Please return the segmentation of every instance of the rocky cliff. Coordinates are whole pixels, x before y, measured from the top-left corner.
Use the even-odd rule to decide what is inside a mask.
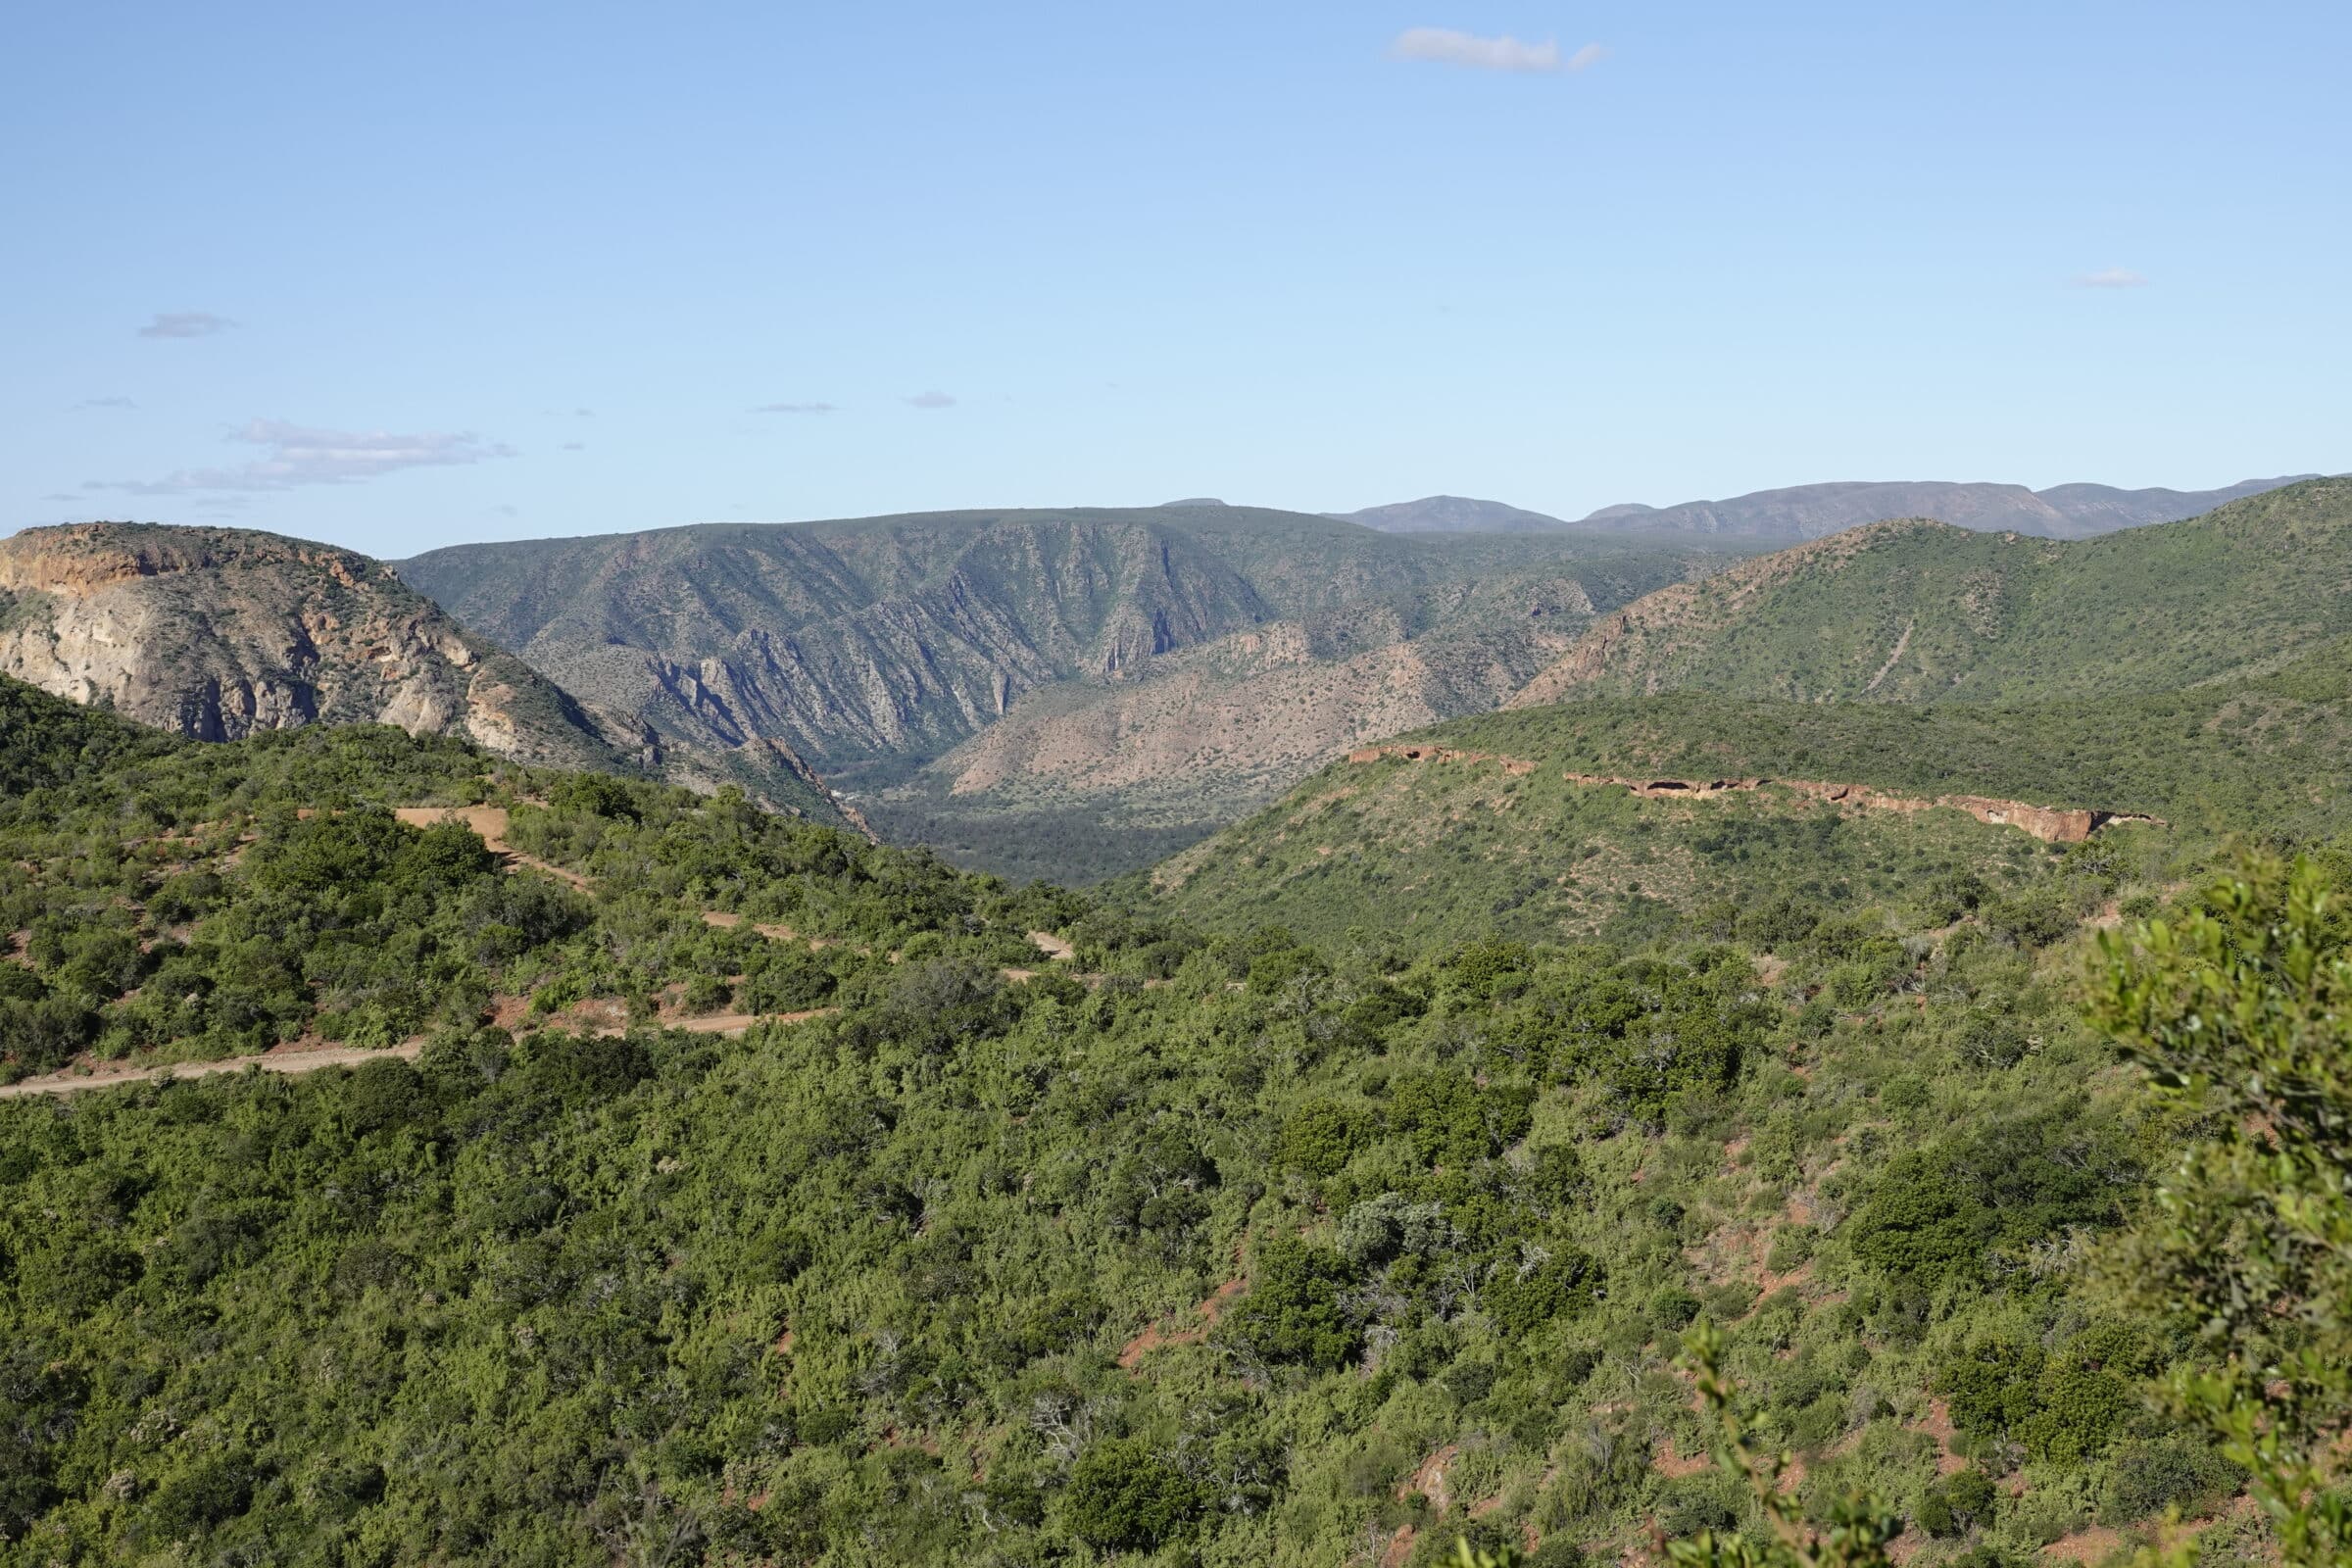
[[[401,564],[404,577],[588,703],[632,717],[665,744],[739,755],[762,739],[790,746],[861,803],[885,836],[969,847],[976,832],[1038,841],[1036,815],[1202,830],[1265,800],[1342,746],[1493,705],[1539,670],[1595,612],[1682,575],[1707,556],[1547,536],[1406,538],[1302,514],[1190,501],[1153,509],[960,513],[787,524],[704,525],[626,535],[455,547]],[[1092,849],[1018,869],[1070,881],[1102,869]],[[971,852],[967,863],[1013,866]]]
[[[463,735],[498,755],[534,764],[656,770],[697,785],[781,779],[778,803],[832,818],[822,786],[790,750],[762,744],[750,764],[672,745],[623,715],[590,710],[514,656],[468,631],[378,561],[333,547],[248,530],[101,522],[28,529],[0,542],[0,671],[80,704],[101,704],[142,722],[202,740],[232,740],[259,731],[316,723],[386,723],[412,732]]]

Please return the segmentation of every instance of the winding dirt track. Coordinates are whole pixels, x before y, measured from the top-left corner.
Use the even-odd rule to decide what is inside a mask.
[[[462,822],[483,840],[485,847],[514,865],[527,866],[560,879],[583,892],[590,891],[590,882],[581,874],[513,849],[504,837],[511,822],[507,808],[490,807],[418,807],[396,808],[396,818],[410,825],[423,827],[454,819]]]
[[[63,1072],[34,1077],[0,1087],[0,1100],[42,1095],[62,1095],[170,1079],[188,1079],[252,1069],[293,1075],[337,1066],[351,1066],[387,1057],[414,1059],[422,1048],[421,1038],[388,1048],[330,1047],[279,1048],[258,1054],[214,1061],[180,1062],[143,1068],[100,1068],[86,1073]]]
[[[0,1100],[71,1094],[134,1084],[254,1070],[297,1074],[389,1057],[415,1059],[424,1045],[420,1036],[390,1048],[368,1048],[295,1043],[256,1054],[218,1060],[130,1067],[102,1064],[86,1069],[71,1068],[0,1086]],[[513,849],[505,839],[510,813],[502,808],[414,807],[395,810],[400,821],[419,828],[454,818],[470,828],[511,870],[522,865],[556,877],[583,892],[592,891],[589,881],[578,873]],[[775,1014],[731,1013],[659,1020],[662,1027],[733,1038],[762,1023],[794,1024],[835,1012],[833,1007]],[[713,925],[732,926],[742,917],[709,910],[703,917]],[[797,939],[788,926],[759,925],[758,930],[772,938]],[[828,946],[826,939],[811,938],[810,947]]]

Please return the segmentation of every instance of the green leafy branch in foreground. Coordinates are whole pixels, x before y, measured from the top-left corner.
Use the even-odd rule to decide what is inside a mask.
[[[2249,1491],[2275,1526],[2284,1563],[2352,1566],[2352,1505],[2328,1458],[2352,1415],[2352,965],[2344,914],[2331,906],[2320,865],[2256,856],[2179,922],[2148,921],[2126,936],[2104,936],[2093,981],[2092,1015],[2163,1093],[2202,1119],[2201,1135],[2160,1184],[2148,1215],[2104,1251],[2100,1280],[2118,1300],[2196,1336],[2205,1359],[2177,1373],[2159,1396],[2177,1417],[2208,1428],[2226,1456],[2249,1472]]]
[[[1736,1532],[1707,1531],[1669,1542],[1659,1530],[1652,1544],[1676,1568],[1892,1568],[1886,1544],[1902,1532],[1903,1522],[1893,1510],[1867,1494],[1849,1494],[1833,1502],[1826,1524],[1813,1521],[1781,1485],[1790,1462],[1786,1451],[1760,1456],[1748,1444],[1748,1424],[1739,1411],[1736,1389],[1721,1370],[1726,1342],[1721,1330],[1702,1320],[1686,1334],[1684,1365],[1691,1371],[1699,1397],[1715,1428],[1710,1448],[1717,1468],[1747,1483],[1772,1533],[1760,1542]],[[1456,1568],[1513,1568],[1524,1559],[1508,1545],[1497,1553],[1474,1548],[1466,1539],[1457,1541]]]
[[[1771,1539],[1760,1542],[1739,1534],[1704,1531],[1684,1540],[1658,1543],[1668,1561],[1680,1568],[1885,1568],[1891,1562],[1885,1546],[1902,1531],[1902,1520],[1880,1500],[1867,1494],[1848,1494],[1834,1501],[1825,1524],[1810,1519],[1781,1485],[1789,1461],[1785,1452],[1760,1457],[1749,1446],[1747,1424],[1739,1411],[1735,1389],[1720,1369],[1726,1342],[1720,1330],[1702,1320],[1685,1337],[1686,1357],[1701,1400],[1715,1427],[1711,1449],[1716,1467],[1746,1481],[1771,1531]]]

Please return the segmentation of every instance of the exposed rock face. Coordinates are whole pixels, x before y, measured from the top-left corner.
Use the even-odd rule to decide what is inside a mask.
[[[958,513],[772,525],[703,525],[635,534],[453,547],[400,564],[403,576],[604,712],[626,713],[665,745],[741,755],[762,738],[784,743],[862,802],[884,833],[955,844],[1035,814],[1165,830],[1220,823],[1262,803],[1345,747],[1496,705],[1562,652],[1601,606],[1616,607],[1717,558],[1534,535],[1405,539],[1303,514],[1192,503],[1153,509]],[[1028,871],[1068,879],[1100,874],[1100,861],[1068,859]]]
[[[485,643],[477,642],[376,563],[346,551],[246,531],[94,524],[29,529],[0,543],[0,590],[10,597],[5,630],[0,632],[0,669],[76,703],[106,703],[135,719],[200,739],[221,740],[313,722],[383,722],[416,733],[466,733],[499,751],[532,760],[584,760],[602,742],[579,725],[552,732],[517,711],[545,687]]]
[[[1971,795],[1928,797],[1908,796],[1861,784],[1790,779],[1742,778],[1702,780],[1642,779],[1570,773],[1564,775],[1570,783],[1598,786],[1621,786],[1644,798],[1698,799],[1729,792],[1752,792],[1773,784],[1799,796],[1838,806],[1903,811],[1948,808],[1962,809],[1985,824],[2013,826],[2043,842],[2066,844],[2081,843],[2102,828],[2115,823],[2160,823],[2158,819],[2141,814],[2079,808],[2057,808]]]
[[[2109,825],[2141,823],[2164,826],[2161,819],[2142,814],[2080,808],[2058,808],[1972,795],[1909,796],[1863,784],[1756,777],[1684,779],[1606,775],[1570,771],[1562,775],[1566,782],[1588,787],[1620,787],[1645,799],[1697,800],[1775,787],[1806,799],[1843,807],[1911,812],[1939,808],[1960,809],[1987,824],[2013,826],[2045,843],[2078,844]],[[1346,759],[1356,766],[1386,760],[1453,763],[1495,762],[1510,776],[1535,772],[1536,761],[1428,744],[1393,744],[1355,749]]]

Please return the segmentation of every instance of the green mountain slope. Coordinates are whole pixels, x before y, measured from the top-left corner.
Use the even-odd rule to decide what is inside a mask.
[[[1802,701],[2011,702],[2168,689],[2271,668],[2352,629],[2352,479],[2316,479],[2234,502],[2199,518],[2065,543],[1915,521],[1877,524],[1741,564],[1699,582],[1669,587],[1602,620],[1514,702],[1531,707],[1574,697],[1690,689]]]
[[[318,725],[217,745],[121,740],[109,720],[34,701],[16,709],[41,788],[0,796],[0,1045],[19,1073],[77,1053],[270,1068],[172,1081],[22,1080],[0,1102],[0,1562],[925,1564],[1181,1560],[1217,1568],[1442,1563],[1464,1535],[1555,1568],[1637,1553],[1655,1532],[1761,1529],[1753,1497],[1689,1462],[1707,1441],[1671,1358],[1694,1315],[1720,1322],[1761,1443],[1801,1455],[1813,1497],[1869,1488],[1936,1550],[2028,1562],[2161,1517],[2216,1518],[2209,1556],[2260,1561],[2269,1544],[2227,1500],[2238,1477],[2136,1397],[2184,1343],[2082,1294],[2065,1260],[2124,1218],[2182,1138],[2183,1117],[2143,1097],[2064,1004],[2073,927],[2013,917],[2023,895],[2070,911],[2149,895],[2115,857],[2032,858],[2020,886],[1923,929],[1780,906],[1728,921],[1728,939],[1634,947],[1212,939],[1051,888],[1021,892],[835,831],[648,783],[522,768],[452,738]],[[424,823],[430,806],[507,813]]]
[[[508,644],[567,689],[675,741],[714,749],[765,737],[793,747],[894,830],[963,848],[982,862],[1077,877],[1138,862],[1115,842],[1130,827],[1195,835],[1284,783],[1352,732],[1336,710],[1278,710],[1233,753],[1135,746],[1133,712],[1170,710],[1167,698],[1129,690],[1164,675],[1199,689],[1202,712],[1224,705],[1265,711],[1250,682],[1275,667],[1248,650],[1251,636],[1281,644],[1280,680],[1446,632],[1467,643],[1445,662],[1472,674],[1424,682],[1402,724],[1493,706],[1601,611],[1682,576],[1705,556],[1575,538],[1396,538],[1329,518],[1208,504],[1141,510],[965,513],[781,525],[712,525],[600,538],[457,547],[402,564],[406,578]],[[1056,733],[966,758],[920,781],[919,770],[1008,717]],[[1032,826],[1044,809],[1073,826],[1043,858]]]
[[[2352,644],[2336,643],[2274,675],[2148,697],[2029,706],[1773,703],[1684,692],[1651,699],[1600,699],[1460,719],[1395,742],[1432,755],[1334,763],[1264,811],[1158,867],[1149,879],[1161,906],[1218,930],[1275,921],[1328,940],[1354,926],[1391,930],[1398,922],[1458,937],[1491,927],[1530,940],[1659,929],[1705,904],[1785,896],[1921,910],[1943,900],[1950,877],[1969,870],[2008,887],[2042,855],[2034,838],[1951,808],[1915,813],[1835,806],[1784,788],[1692,799],[1642,798],[1620,785],[1572,782],[1567,774],[1697,783],[1744,778],[1854,783],[1924,801],[1971,796],[2164,818],[2170,828],[2117,827],[2096,841],[2132,856],[2198,855],[2214,835],[2244,831],[2317,843],[2342,832],[2352,808]],[[1442,749],[1481,760],[1445,760]]]

